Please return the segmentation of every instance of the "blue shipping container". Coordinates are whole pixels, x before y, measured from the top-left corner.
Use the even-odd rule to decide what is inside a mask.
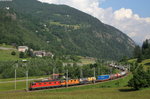
[[[110,75],[100,75],[102,76],[98,76],[98,80],[106,80],[110,78]]]

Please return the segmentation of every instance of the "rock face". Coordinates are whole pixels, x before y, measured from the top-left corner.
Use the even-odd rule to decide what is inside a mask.
[[[0,13],[1,11],[0,18],[2,19],[0,23],[0,43],[9,43],[7,44],[15,43],[19,45],[22,44],[27,45],[32,48],[38,50],[38,49],[45,50],[49,50],[54,53],[60,55],[65,54],[69,54],[101,58],[106,59],[119,59],[124,56],[131,56],[135,44],[132,39],[131,39],[126,35],[117,29],[111,26],[107,25],[103,23],[97,19],[85,13],[65,5],[57,5],[42,3],[35,0],[13,0],[13,2],[0,2]],[[7,6],[10,9],[6,9]]]

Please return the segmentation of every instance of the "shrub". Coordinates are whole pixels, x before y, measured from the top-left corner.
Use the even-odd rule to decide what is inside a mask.
[[[15,56],[17,54],[15,53],[17,52],[13,51],[12,50],[11,55]]]

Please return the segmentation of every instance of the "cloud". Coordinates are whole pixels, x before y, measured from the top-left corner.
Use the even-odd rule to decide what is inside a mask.
[[[133,13],[132,9],[121,8],[121,9],[114,11],[113,10],[111,7],[105,9],[100,7],[101,3],[107,1],[105,0],[40,0],[38,1],[44,2],[56,4],[63,4],[68,5],[75,8],[87,13],[97,18],[104,23],[107,24],[111,25],[119,29],[125,33],[130,37],[136,42],[138,43],[138,44],[143,42],[143,40],[148,39],[150,39],[150,17],[146,18],[143,18],[138,15]]]
[[[127,36],[131,37],[135,37],[137,34],[138,33],[132,32],[127,34],[129,35]]]
[[[114,12],[114,16],[116,20],[121,20],[127,18],[132,18],[133,16],[132,17],[133,14],[131,9],[129,9],[121,8],[121,9]]]

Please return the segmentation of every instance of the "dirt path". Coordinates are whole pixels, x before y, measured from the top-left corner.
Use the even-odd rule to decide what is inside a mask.
[[[14,48],[10,48],[0,47],[0,50],[17,50]]]
[[[0,83],[11,83],[15,82],[14,80],[12,81],[1,81]],[[16,82],[21,82],[26,81],[26,79],[22,80],[16,80]],[[38,80],[40,79],[28,79],[28,81]]]

